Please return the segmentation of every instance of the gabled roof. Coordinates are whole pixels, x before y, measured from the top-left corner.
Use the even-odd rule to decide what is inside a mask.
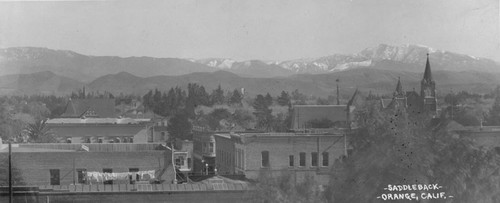
[[[386,108],[390,106],[393,100],[394,99],[385,99],[381,98],[380,101],[380,102],[382,108]]]
[[[403,95],[405,94],[403,89],[402,86],[400,78],[398,76],[398,81],[395,91],[395,95],[401,96],[405,96]]]
[[[115,100],[106,98],[104,99],[71,99],[66,106],[66,111],[59,117],[66,118],[73,118],[86,116],[87,117],[111,118],[116,117],[115,110]]]
[[[359,92],[359,91],[357,87],[351,98],[348,102],[347,106],[357,105],[361,103],[362,101],[362,99]]]
[[[320,120],[323,119],[328,119],[333,122],[347,122],[347,105],[296,105],[293,106],[292,119],[292,129],[302,129],[306,128],[309,121],[316,119]]]

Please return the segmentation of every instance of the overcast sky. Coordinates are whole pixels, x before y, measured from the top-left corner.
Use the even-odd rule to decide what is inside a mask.
[[[177,1],[144,1],[126,2],[122,1],[56,2],[0,2],[0,47],[31,46],[70,50],[89,55],[143,56],[193,58],[223,57],[239,60],[255,59],[272,60],[281,60],[324,56],[336,53],[354,53],[381,43],[396,45],[409,44],[418,44],[480,57],[485,57],[500,61],[499,0],[306,0],[302,1],[280,0],[179,0]]]

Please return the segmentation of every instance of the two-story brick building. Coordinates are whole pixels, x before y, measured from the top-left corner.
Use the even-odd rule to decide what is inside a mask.
[[[284,173],[293,173],[296,181],[302,181],[306,175],[313,176],[318,183],[322,184],[326,184],[329,179],[327,178],[331,167],[336,160],[347,154],[347,139],[346,132],[341,129],[334,133],[319,134],[297,133],[237,133],[216,134],[215,139],[217,144],[216,155],[216,167],[219,174],[243,174],[250,179],[257,179],[262,170],[268,171],[276,175]]]

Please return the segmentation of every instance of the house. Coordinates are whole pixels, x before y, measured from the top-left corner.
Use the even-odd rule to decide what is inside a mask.
[[[215,134],[215,140],[217,144],[216,155],[216,167],[219,174],[243,174],[249,179],[258,179],[261,172],[266,171],[270,172],[274,175],[279,175],[285,173],[292,173],[295,181],[300,182],[307,176],[312,176],[319,184],[327,184],[330,170],[335,161],[347,155],[347,140],[346,131],[340,130],[334,133],[311,134],[307,133],[233,133]]]
[[[350,128],[357,126],[356,119],[359,114],[363,112],[364,103],[364,99],[361,95],[357,88],[346,105],[294,105],[292,112],[292,121],[291,130],[298,131],[311,130],[319,127],[315,126],[315,122],[319,122],[326,121],[331,122],[332,125],[327,128]]]
[[[93,98],[91,99],[70,99],[67,104],[65,112],[59,117],[64,118],[79,118],[83,117],[102,118],[116,118],[115,107],[115,100],[110,98]]]
[[[152,124],[150,121],[141,119],[121,118],[56,118],[47,120],[46,124],[51,131],[61,142],[72,143],[142,143],[153,142],[153,136],[151,132],[150,133]]]

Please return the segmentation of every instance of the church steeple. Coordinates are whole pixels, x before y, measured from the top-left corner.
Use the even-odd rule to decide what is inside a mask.
[[[424,111],[436,112],[437,108],[437,104],[435,82],[432,78],[431,69],[429,59],[429,55],[427,52],[427,58],[426,65],[423,78],[421,82],[421,93],[420,95],[423,101],[423,106],[422,106]]]
[[[395,92],[395,95],[404,95],[404,93],[401,82],[400,77],[398,77],[398,81]]]
[[[432,81],[432,77],[430,65],[429,59],[429,55],[427,52],[427,57],[426,66],[425,68],[423,80],[425,80],[429,82],[430,81]]]

